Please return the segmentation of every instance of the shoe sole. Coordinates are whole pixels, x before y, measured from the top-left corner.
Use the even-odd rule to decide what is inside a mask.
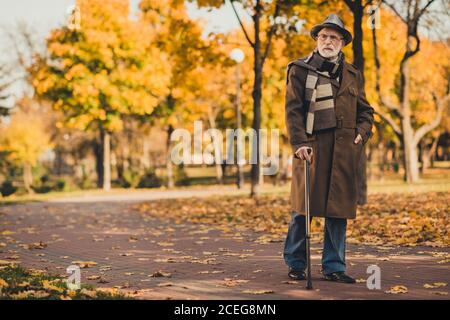
[[[296,281],[304,281],[307,279],[301,279],[289,277],[291,280]]]
[[[289,275],[287,276],[292,280],[298,281],[302,281],[306,280],[306,277],[302,278],[299,278],[293,277]]]
[[[352,284],[356,283],[356,281],[354,282],[348,282],[340,280],[335,280],[333,279],[321,278],[325,281],[335,282],[339,283]]]

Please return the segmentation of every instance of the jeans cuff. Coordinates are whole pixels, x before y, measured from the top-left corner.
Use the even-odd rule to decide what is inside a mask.
[[[298,271],[302,271],[306,269],[306,267],[304,263],[299,262],[295,263],[297,262],[288,261],[290,262],[285,261],[286,264],[290,269]]]
[[[345,266],[339,265],[340,266],[326,267],[322,267],[322,273],[327,275],[336,272],[345,272],[346,270]]]

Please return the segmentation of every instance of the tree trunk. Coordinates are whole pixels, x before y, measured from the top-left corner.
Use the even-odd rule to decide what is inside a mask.
[[[226,161],[223,161],[221,165],[221,169],[223,174],[223,177],[226,177],[227,172],[226,168],[227,169]]]
[[[364,9],[362,5],[362,0],[356,0],[351,3],[350,10],[351,8],[354,18],[353,27],[353,31],[354,35],[352,44],[353,54],[353,62],[360,71],[364,81],[364,66],[363,43],[363,37],[362,20],[364,12]],[[358,166],[357,170],[358,188],[358,195],[357,202],[359,205],[363,205],[367,203],[367,157],[365,149],[364,145]]]
[[[264,182],[264,179],[263,168],[260,164],[259,169],[259,178],[258,182],[259,186],[263,186]]]
[[[150,145],[149,140],[147,135],[146,135],[143,141],[143,154],[141,160],[141,165],[145,171],[149,169],[151,165],[150,157],[149,155],[150,149]]]
[[[110,140],[110,133],[104,130],[101,131],[102,136],[103,152],[103,190],[106,191],[110,191],[111,187],[111,161]]]
[[[167,152],[166,161],[166,166],[167,184],[168,188],[173,188],[175,185],[173,171],[173,165],[171,159],[171,142],[170,138],[172,133],[174,130],[172,126],[173,125],[169,125],[167,131],[167,137],[166,148]]]
[[[100,134],[100,141],[96,140],[95,140],[93,144],[95,159],[96,165],[97,185],[98,188],[102,188],[103,184],[103,157],[102,138],[102,134]]]
[[[62,151],[60,147],[56,147],[55,150],[55,155],[54,166],[56,173],[58,176],[62,174],[63,162],[63,156]],[[76,160],[78,160],[77,158]]]
[[[118,178],[120,181],[124,181],[124,175],[129,166],[128,159],[128,144],[122,142],[121,145],[120,151],[121,149],[119,158],[118,156],[117,168],[117,172]]]
[[[413,140],[413,130],[409,121],[409,117],[405,117],[402,121],[403,133],[404,157],[406,181],[409,183],[418,181],[419,177],[418,159],[417,148]]]
[[[120,157],[117,163],[116,167],[117,173],[117,177],[119,181],[124,181],[124,166],[123,159],[124,158]]]
[[[222,163],[220,162],[215,161],[216,176],[216,180],[218,184],[223,184],[223,178]],[[219,155],[219,158],[222,159],[222,151],[220,148],[220,143],[216,138],[211,136],[212,142],[214,146],[214,159],[216,159],[216,153],[220,154]],[[216,122],[215,115],[213,111],[214,110],[209,109],[208,115],[208,119],[209,123],[211,129],[216,129]]]
[[[353,27],[353,31],[354,35],[352,44],[353,54],[353,62],[360,71],[364,80],[364,66],[363,43],[363,37],[362,20],[364,12],[363,13],[364,8],[363,8],[361,0],[355,0],[353,3],[353,7],[352,9],[354,18]]]
[[[33,181],[32,171],[32,167],[31,164],[27,163],[24,163],[23,170],[23,176],[24,186],[27,192],[27,193],[32,194],[33,192],[32,188],[31,188]]]
[[[409,99],[409,59],[402,61],[400,69],[401,73],[400,74],[401,81],[400,82],[400,99],[402,106],[403,118],[402,116],[401,122],[404,146],[405,166],[406,181],[410,183],[413,182],[417,182],[419,178],[418,158],[417,151],[417,146],[414,140],[414,131],[411,122],[411,111]],[[407,48],[410,48],[409,38],[407,41]]]
[[[433,140],[432,147],[431,145],[430,152],[430,168],[434,168],[434,164],[436,153],[436,151],[440,136],[440,133],[438,133],[436,137]]]
[[[427,146],[427,142],[423,138],[421,142],[419,145],[420,147],[420,156],[421,162],[420,173],[422,174],[426,173],[426,172],[428,168],[429,170],[431,161],[430,162],[431,154],[431,146],[429,149]]]
[[[240,64],[238,63],[236,67],[236,81],[237,85],[236,90],[236,129],[238,130],[242,129],[242,123],[241,100],[241,89],[240,68]],[[244,169],[243,165],[239,161],[239,157],[237,157],[237,177],[236,181],[238,189],[242,189],[244,185]]]
[[[260,0],[257,0],[256,7],[256,11],[253,17],[254,21],[255,36],[254,49],[254,71],[255,77],[252,95],[253,99],[253,122],[252,127],[256,135],[255,137],[256,141],[253,143],[252,154],[256,155],[256,163],[251,165],[251,197],[256,197],[259,193],[260,168],[259,145],[259,132],[261,121],[261,108],[262,86],[262,58],[260,49],[261,45],[260,38],[260,17],[262,8],[261,7]]]
[[[124,143],[124,145],[122,147],[122,154],[123,170],[124,172],[128,170],[129,170],[130,164],[130,152],[129,143]]]

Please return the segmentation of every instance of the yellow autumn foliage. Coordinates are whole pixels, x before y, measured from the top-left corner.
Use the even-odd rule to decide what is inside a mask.
[[[53,102],[55,109],[63,111],[66,116],[68,126],[83,130],[95,123],[110,131],[118,131],[122,129],[122,115],[136,115],[150,116],[155,108],[166,95],[169,79],[168,75],[167,58],[155,45],[155,35],[150,28],[140,22],[129,19],[129,0],[77,0],[76,4],[79,8],[82,16],[80,28],[75,31],[65,27],[53,30],[47,39],[47,48],[49,59],[38,58],[30,69],[33,85],[38,95]]]
[[[24,164],[35,165],[38,159],[45,151],[51,147],[50,138],[45,125],[42,119],[38,118],[31,114],[26,114],[22,112],[17,112],[11,116],[9,124],[6,123],[0,124],[0,152],[6,152],[11,160]]]

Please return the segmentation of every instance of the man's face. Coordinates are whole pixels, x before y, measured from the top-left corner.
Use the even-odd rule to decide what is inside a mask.
[[[316,39],[317,43],[318,50],[321,55],[326,58],[331,58],[337,56],[344,44],[343,36],[337,31],[333,29],[327,28],[323,28],[318,34]]]

